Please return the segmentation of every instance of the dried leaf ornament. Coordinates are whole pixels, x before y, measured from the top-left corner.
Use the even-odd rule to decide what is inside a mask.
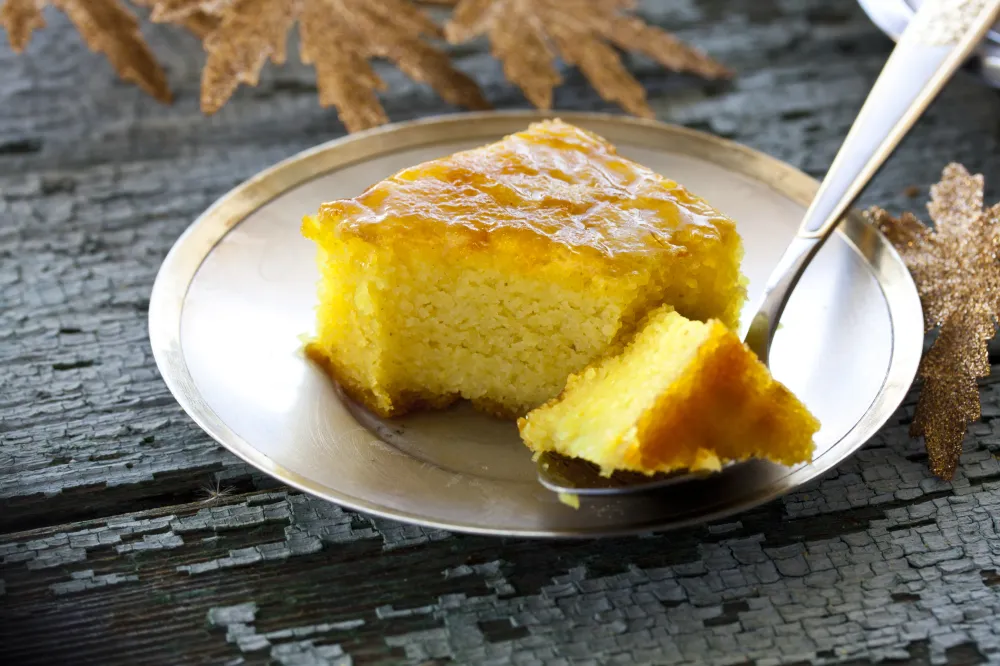
[[[927,207],[935,225],[933,231],[907,212],[897,219],[878,209],[869,210],[869,216],[887,236],[900,253],[916,283],[924,311],[926,330],[939,329],[939,335],[921,362],[919,375],[923,382],[911,430],[912,437],[924,437],[932,472],[949,480],[957,467],[967,426],[982,416],[977,380],[990,374],[987,344],[994,337],[1000,312],[1000,204],[983,210],[984,182],[982,175],[971,176],[962,165],[951,164],[944,170],[941,182],[931,188],[931,200]]]
[[[204,40],[218,25],[218,13],[233,0],[217,0],[213,2],[201,2],[202,8],[185,12],[183,17],[173,22],[182,25],[200,39]],[[176,0],[131,0],[132,4],[154,10],[154,14],[163,12],[165,7],[169,12],[170,6],[177,4]],[[188,4],[186,0],[181,0]]]
[[[732,75],[728,69],[670,34],[626,12],[634,7],[634,0],[456,0],[454,12],[445,30],[448,41],[459,43],[487,34],[494,55],[502,62],[506,78],[520,87],[530,102],[541,109],[551,109],[553,88],[562,81],[553,61],[557,52],[568,63],[579,68],[605,100],[616,103],[629,112],[644,117],[653,117],[642,85],[627,71],[616,48],[641,52],[671,70],[692,73],[708,78],[727,78]]]
[[[46,25],[41,11],[47,4],[55,7],[67,15],[91,50],[103,53],[122,78],[137,84],[145,91],[162,102],[171,102],[171,95],[164,72],[140,33],[138,20],[135,15],[118,0],[6,0],[0,7],[0,23],[6,31],[12,48],[16,53],[22,53],[29,43],[32,32]]]
[[[315,66],[321,105],[335,107],[349,132],[369,128],[389,121],[376,93],[386,87],[369,63],[372,58],[386,58],[415,81],[428,83],[448,102],[474,109],[486,109],[488,104],[475,82],[452,65],[448,55],[432,46],[425,38],[441,36],[440,27],[408,0],[153,0],[153,21],[181,22],[199,12],[217,17],[218,25],[203,42],[208,56],[202,79],[201,103],[203,111],[213,114],[226,103],[240,83],[256,85],[266,60],[281,64],[286,58],[286,42],[289,31],[298,22],[301,61]]]

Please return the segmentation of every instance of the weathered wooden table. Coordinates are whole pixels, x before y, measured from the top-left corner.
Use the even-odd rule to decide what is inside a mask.
[[[258,89],[243,89],[219,115],[204,119],[197,110],[201,55],[196,41],[169,29],[145,30],[167,64],[179,100],[164,108],[115,78],[101,58],[87,53],[62,16],[52,14],[49,28],[38,34],[27,58],[0,47],[0,554],[0,659],[5,663],[262,663],[295,664],[436,663],[872,663],[884,659],[964,665],[1000,659],[1000,447],[1000,372],[982,384],[985,420],[971,429],[960,471],[951,484],[931,477],[921,443],[906,437],[912,397],[877,438],[822,482],[724,524],[641,538],[551,543],[449,535],[355,514],[275,485],[214,444],[177,406],[158,376],[147,341],[146,312],[154,272],[177,235],[216,197],[265,166],[342,132],[333,112],[319,109],[310,69],[299,65],[269,71]],[[701,45],[740,71],[732,85],[708,84],[629,59],[663,119],[734,138],[820,175],[827,166],[891,46],[850,0],[691,0],[644,5],[644,15]],[[920,210],[943,165],[956,159],[1000,184],[1000,96],[966,73],[952,83],[866,195],[866,202]],[[484,82],[489,97],[500,108],[526,106],[482,46],[457,52],[461,65]],[[388,112],[397,120],[447,111],[432,94],[389,69]],[[606,108],[578,75],[569,71],[556,101],[561,108]]]

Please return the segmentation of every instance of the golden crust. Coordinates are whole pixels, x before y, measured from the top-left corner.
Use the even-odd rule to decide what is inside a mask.
[[[322,205],[317,223],[334,227],[338,234],[357,236],[382,246],[399,237],[407,242],[440,242],[444,233],[450,242],[474,251],[512,242],[526,252],[525,265],[545,258],[553,245],[600,256],[612,265],[629,271],[639,259],[686,254],[688,244],[718,241],[736,234],[733,221],[675,182],[617,154],[615,147],[597,135],[557,120],[536,123],[493,144],[408,168],[378,183],[359,196]]]
[[[347,395],[373,413],[383,418],[398,417],[414,411],[445,409],[461,398],[458,394],[440,395],[406,390],[392,392],[391,401],[388,405],[369,387],[356,380],[349,371],[341,367],[316,344],[310,343],[305,346],[304,351],[306,357],[322,369],[327,376],[339,385]]]
[[[722,461],[736,461],[757,457],[788,465],[809,461],[813,449],[812,436],[819,428],[819,423],[786,387],[772,378],[768,370],[734,333],[718,322],[710,322],[711,330],[708,339],[698,348],[695,359],[672,385],[657,397],[655,404],[643,414],[637,425],[635,438],[625,449],[624,463],[631,470],[649,473],[679,469],[718,470]]]
[[[392,392],[390,405],[387,409],[384,402],[368,387],[355,380],[348,371],[338,367],[335,361],[328,356],[317,345],[310,343],[305,346],[304,353],[307,358],[314,363],[352,399],[373,413],[383,418],[391,418],[422,410],[444,410],[462,398],[459,394],[441,395],[422,393],[406,390]],[[514,420],[521,414],[496,401],[488,399],[475,399],[470,402],[479,411],[503,420]]]

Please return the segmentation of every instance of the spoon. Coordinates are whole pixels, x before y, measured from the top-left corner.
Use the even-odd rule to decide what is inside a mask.
[[[792,291],[812,259],[870,181],[953,74],[980,43],[1000,14],[1000,0],[925,0],[900,38],[868,96],[809,208],[795,236],[767,280],[761,301],[743,342],[768,366],[771,346],[782,313]],[[649,491],[698,477],[686,472],[652,475],[614,473],[610,478],[601,476],[596,464],[544,452],[537,460],[538,479],[544,486],[557,492],[581,495],[606,495]]]

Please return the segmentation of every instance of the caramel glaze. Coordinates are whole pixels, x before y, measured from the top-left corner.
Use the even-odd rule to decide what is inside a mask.
[[[594,134],[558,120],[540,122],[497,143],[405,169],[354,198],[327,203],[321,207],[318,222],[341,236],[354,236],[380,245],[404,236],[407,242],[455,242],[473,249],[507,241],[521,245],[533,237],[577,251],[588,249],[623,267],[640,258],[685,254],[685,245],[717,241],[736,232],[734,222],[677,183],[617,154],[613,146]]]

